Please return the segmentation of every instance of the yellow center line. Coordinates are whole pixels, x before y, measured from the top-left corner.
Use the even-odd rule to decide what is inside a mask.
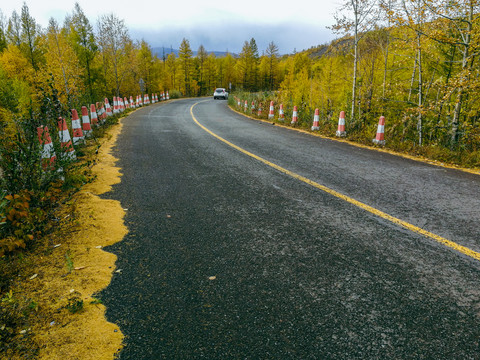
[[[214,137],[244,154],[249,156],[283,173],[325,192],[333,196],[343,200],[373,214],[384,219],[401,226],[409,230],[434,240],[441,244],[457,251],[472,258],[480,261],[480,253],[435,234],[402,220],[390,215],[375,208],[345,195],[298,174],[284,168],[246,150],[232,143],[216,134],[198,122],[193,113],[193,108],[199,103],[195,103],[190,109],[190,113],[193,120],[199,127]]]

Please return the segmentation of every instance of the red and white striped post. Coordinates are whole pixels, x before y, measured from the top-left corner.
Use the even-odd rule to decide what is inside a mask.
[[[255,104],[253,100],[252,99],[251,108],[251,112],[253,115],[255,108]]]
[[[88,110],[86,106],[82,106],[81,110],[82,116],[82,124],[83,134],[88,137],[89,136],[90,136],[92,130],[91,127],[90,119],[88,114]]]
[[[40,144],[43,145],[42,154],[41,153],[42,163],[42,167],[45,172],[48,168],[53,169],[56,158],[52,141],[47,126],[41,126],[37,128],[37,132]]]
[[[297,124],[298,119],[298,115],[297,106],[294,106],[293,111],[291,124],[293,124],[293,125]]]
[[[76,109],[72,109],[71,111],[72,115],[72,124],[73,140],[73,144],[76,145],[79,143],[84,142],[84,135],[83,135],[81,123]]]
[[[105,110],[104,104],[99,102],[97,102],[96,105],[96,109],[98,109],[98,117],[101,122],[104,123],[107,116],[107,114]]]
[[[113,99],[113,114],[115,114],[119,113],[120,110],[119,109],[118,100],[116,96],[114,96]]]
[[[91,104],[90,106],[90,110],[91,124],[94,126],[98,125],[98,115],[94,104]]]
[[[312,131],[321,129],[320,128],[319,125],[319,109],[317,108],[316,107],[314,117],[313,124],[311,128]]]
[[[104,102],[105,104],[106,113],[106,117],[111,116],[113,115],[111,106],[110,106],[108,98],[105,98]]]
[[[283,104],[280,104],[279,111],[279,121],[284,122],[285,119],[284,114]]]
[[[339,117],[338,123],[338,127],[336,132],[336,136],[339,137],[344,137],[346,136],[345,123],[345,112],[343,111],[341,111]]]
[[[376,138],[372,140],[373,142],[374,143],[378,145],[385,145],[384,132],[385,121],[385,117],[383,116],[381,116],[379,120],[379,122],[377,128]]]
[[[64,154],[67,158],[73,159],[77,159],[76,158],[69,131],[67,127],[66,120],[60,117],[58,123],[59,133],[59,137],[61,144],[61,149],[63,150]]]
[[[169,93],[167,90],[166,95],[166,100],[169,100]]]
[[[244,107],[244,112],[247,112],[248,104],[247,100],[245,100]]]
[[[260,103],[259,105],[257,113],[257,116],[260,117],[261,117],[262,112],[262,108]]]
[[[270,105],[268,119],[273,119],[274,117],[274,102],[272,101],[271,100]]]

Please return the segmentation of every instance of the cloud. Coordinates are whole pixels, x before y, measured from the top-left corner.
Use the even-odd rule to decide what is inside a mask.
[[[184,37],[190,41],[192,49],[196,50],[201,43],[209,50],[240,52],[245,40],[256,39],[260,53],[272,40],[279,47],[280,53],[291,53],[294,49],[298,51],[333,40],[334,36],[325,26],[332,25],[334,20],[332,15],[340,0],[328,0],[313,2],[309,0],[283,0],[269,1],[245,0],[241,3],[227,2],[190,0],[167,2],[154,2],[147,0],[137,0],[128,6],[121,5],[115,0],[41,0],[26,0],[32,16],[44,27],[48,26],[48,19],[52,16],[62,23],[66,15],[73,12],[75,2],[78,1],[93,26],[100,15],[112,12],[125,21],[133,38],[139,40],[143,38],[153,46],[178,47]],[[13,9],[20,13],[24,0],[11,0],[2,5],[4,16],[9,17]]]
[[[178,49],[183,38],[188,39],[192,50],[197,50],[200,45],[204,46],[207,51],[228,51],[236,53],[240,52],[245,41],[254,37],[261,55],[271,41],[277,45],[281,54],[293,53],[294,49],[298,51],[329,42],[335,38],[331,31],[322,26],[318,26],[310,24],[293,24],[289,23],[267,24],[237,23],[216,24],[199,24],[194,26],[159,28],[155,30],[131,29],[130,34],[135,39],[143,39],[154,47],[172,47]]]

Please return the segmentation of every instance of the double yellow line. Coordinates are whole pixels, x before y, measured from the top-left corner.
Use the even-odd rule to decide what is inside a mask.
[[[472,258],[480,261],[480,253],[442,237],[402,220],[381,211],[375,208],[354,199],[300,175],[273,163],[238,146],[221,137],[214,133],[199,122],[193,114],[193,108],[199,103],[195,103],[190,109],[190,113],[193,120],[198,126],[211,135],[224,143],[246,155],[251,157],[281,172],[327,193],[333,196],[343,200],[373,214],[384,219],[401,226],[409,230],[434,240],[441,244]]]

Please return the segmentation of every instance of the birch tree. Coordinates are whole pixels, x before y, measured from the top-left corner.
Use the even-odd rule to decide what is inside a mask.
[[[169,84],[170,86],[166,88],[168,89],[169,88],[173,89],[177,89],[177,84],[176,79],[178,71],[178,67],[175,54],[172,52],[167,56],[166,63],[166,71],[168,75],[169,73]]]
[[[338,33],[343,33],[349,36],[352,36],[353,46],[353,63],[352,86],[351,111],[351,122],[355,123],[355,115],[357,99],[357,87],[358,65],[360,56],[359,51],[359,43],[367,32],[372,29],[377,18],[377,3],[373,0],[347,0],[340,9],[340,13],[336,15],[336,19],[337,23],[331,28]]]
[[[475,58],[478,54],[479,49],[478,36],[478,30],[474,32],[474,28],[478,29],[480,8],[478,0],[445,0],[438,2],[426,0],[426,5],[431,12],[440,19],[436,23],[435,32],[431,35],[436,41],[440,41],[457,47],[461,54],[461,69],[454,82],[454,91],[456,92],[454,108],[451,127],[451,143],[453,147],[459,142],[459,131],[461,115],[471,78]]]
[[[83,75],[85,86],[88,90],[88,92],[90,103],[94,103],[95,96],[93,88],[94,79],[92,66],[93,66],[94,59],[98,51],[98,48],[94,34],[93,28],[77,1],[75,5],[73,14],[70,19],[69,24],[70,38],[76,54],[82,66],[84,75]]]
[[[49,24],[46,35],[46,42],[45,47],[47,50],[45,54],[47,69],[53,75],[55,88],[58,90],[60,99],[70,108],[74,106],[72,102],[74,96],[78,96],[83,90],[83,87],[79,86],[81,81],[79,77],[81,72],[81,67],[74,51],[67,39],[66,31],[61,29],[55,19],[51,18]]]
[[[153,77],[154,68],[153,70],[154,61],[152,51],[150,47],[146,41],[142,40],[140,44],[140,48],[137,52],[138,76],[144,80],[145,88],[145,92],[150,93],[153,86],[154,75]]]
[[[105,80],[105,87],[107,92],[110,91],[108,81],[108,79],[113,76],[113,85],[116,96],[120,96],[120,88],[123,77],[121,70],[123,64],[126,60],[126,46],[129,41],[128,30],[123,20],[119,19],[115,14],[110,14],[108,15],[102,15],[98,22],[98,39],[100,52],[101,50]],[[109,71],[113,72],[111,76]]]
[[[414,30],[415,34],[416,51],[411,83],[413,85],[415,74],[417,72],[418,84],[417,113],[417,122],[418,144],[420,147],[423,141],[423,107],[424,103],[423,94],[423,50],[422,43],[424,31],[424,25],[427,19],[426,18],[427,9],[424,0],[420,0],[408,1],[402,0],[402,5],[408,25]],[[412,92],[410,89],[408,102]]]

